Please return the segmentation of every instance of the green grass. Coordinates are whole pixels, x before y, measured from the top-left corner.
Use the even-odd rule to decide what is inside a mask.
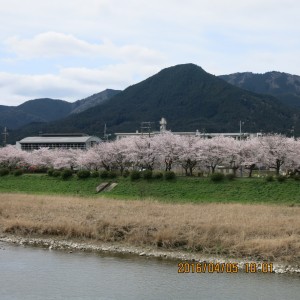
[[[118,177],[113,181],[118,182],[118,186],[110,192],[104,192],[97,195],[95,191],[97,185],[105,181],[109,181],[99,178],[90,178],[83,180],[79,180],[75,177],[65,181],[59,178],[55,178],[44,175],[33,174],[29,175],[26,174],[19,177],[11,176],[0,177],[0,192],[39,194],[44,194],[90,196],[98,197],[102,196],[119,199],[146,199],[150,198],[170,202],[224,202],[257,203],[276,203],[300,205],[300,182],[289,179],[286,182],[280,183],[276,181],[272,182],[267,182],[263,179],[259,178],[242,178],[231,181],[226,180],[222,182],[215,183],[207,178],[192,178],[180,177],[175,180],[170,181],[162,180],[143,180],[131,181],[130,178],[122,178]]]
[[[3,177],[0,177],[0,192],[19,193],[38,194],[71,195],[86,196],[90,196],[95,195],[95,191],[97,184],[98,186],[99,179],[95,178],[91,178],[83,180],[79,180],[75,177],[67,180],[63,180],[59,177],[55,178],[44,174],[25,174],[18,177],[11,175]]]

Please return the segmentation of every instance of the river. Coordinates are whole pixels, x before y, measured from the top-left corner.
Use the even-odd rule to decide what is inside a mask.
[[[178,262],[128,255],[110,255],[74,252],[70,253],[62,251],[53,251],[46,249],[9,245],[5,243],[0,243],[0,300],[13,299],[31,300],[40,299],[183,299],[278,299],[300,300],[300,277],[296,275],[260,274],[253,274],[241,272],[234,274],[217,274],[201,273],[177,274]]]

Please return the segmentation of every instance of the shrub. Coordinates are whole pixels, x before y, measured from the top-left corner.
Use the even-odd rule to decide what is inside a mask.
[[[72,170],[68,169],[66,169],[62,171],[61,174],[62,179],[65,180],[71,177],[72,177],[73,173]]]
[[[52,174],[53,177],[59,177],[61,174],[61,172],[57,170],[54,170]]]
[[[146,170],[142,172],[142,175],[143,179],[148,180],[152,179],[152,175],[153,175],[151,170]]]
[[[108,178],[109,172],[106,170],[104,170],[100,172],[100,177],[103,179]]]
[[[227,173],[226,178],[231,181],[235,179],[237,177],[233,174],[228,174]]]
[[[109,171],[108,173],[108,177],[112,179],[117,177],[117,173],[114,171]]]
[[[225,177],[223,173],[215,173],[211,175],[210,178],[213,182],[219,182],[223,181]]]
[[[40,168],[35,168],[31,171],[34,173],[47,173],[47,168],[45,167],[38,167]]]
[[[268,182],[270,182],[274,181],[274,177],[271,175],[267,175],[269,176],[266,176],[265,180]]]
[[[164,175],[164,178],[167,180],[172,180],[176,178],[176,174],[172,171],[166,171]]]
[[[23,173],[23,171],[19,169],[17,170],[15,170],[13,174],[15,175],[13,176],[21,176]]]
[[[139,171],[135,170],[133,170],[130,175],[130,178],[132,181],[140,179],[141,175]]]
[[[7,169],[0,169],[0,176],[5,176],[9,174],[9,170]]]
[[[161,172],[157,172],[153,173],[153,178],[156,179],[162,179],[163,177],[163,173]]]
[[[81,170],[77,172],[77,175],[78,179],[85,179],[89,177],[90,177],[90,171],[88,170]]]
[[[129,169],[128,171],[127,169],[123,171],[123,177],[126,178],[130,175]]]
[[[278,182],[283,182],[287,179],[286,176],[280,175],[279,174],[276,178]]]
[[[54,169],[49,169],[47,172],[48,176],[53,176]]]
[[[300,181],[300,175],[294,175],[293,177],[295,181]]]
[[[99,172],[97,171],[92,171],[91,173],[91,177],[95,178],[99,177]]]

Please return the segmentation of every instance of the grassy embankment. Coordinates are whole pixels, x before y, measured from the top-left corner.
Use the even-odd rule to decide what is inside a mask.
[[[29,175],[26,174],[18,177],[12,175],[0,177],[0,192],[5,193],[19,193],[36,194],[82,196],[87,197],[106,197],[118,199],[151,199],[160,200],[166,202],[178,202],[182,203],[189,202],[197,203],[210,202],[219,202],[260,203],[266,203],[292,205],[300,205],[300,181],[296,181],[291,179],[281,183],[276,181],[268,182],[261,178],[244,178],[231,181],[226,180],[222,182],[215,183],[206,178],[200,178],[196,177],[192,178],[180,177],[173,181],[159,180],[155,179],[148,181],[144,180],[132,181],[128,178],[118,177],[112,181],[118,182],[118,186],[110,192],[97,194],[95,193],[96,186],[102,182],[110,180],[103,180],[99,178],[91,178],[83,180],[79,180],[74,177],[65,181],[59,178],[50,177],[46,175],[33,174]]]
[[[262,179],[239,179],[215,183],[206,178],[178,178],[174,181],[156,180],[149,181],[141,180],[131,182],[129,178],[115,178],[119,185],[109,193],[95,194],[95,188],[102,180],[95,178],[80,180],[73,178],[65,181],[45,175],[23,175],[19,177],[10,176],[0,177],[0,233],[20,235],[31,237],[43,236],[104,242],[116,242],[139,246],[150,246],[167,249],[183,249],[204,254],[218,254],[236,257],[254,256],[263,259],[300,263],[300,182],[290,179],[285,182],[267,182]],[[128,200],[111,200],[111,198]],[[143,201],[130,201],[130,199],[139,200]]]
[[[141,201],[119,200],[58,196],[10,194],[0,193],[0,234],[11,234],[32,237],[47,237],[96,242],[115,242],[128,245],[157,247],[159,249],[183,249],[209,255],[218,254],[236,258],[249,257],[279,261],[286,261],[296,264],[300,264],[300,206],[293,207],[282,205],[205,203],[199,204],[183,203],[166,203],[151,201]]]

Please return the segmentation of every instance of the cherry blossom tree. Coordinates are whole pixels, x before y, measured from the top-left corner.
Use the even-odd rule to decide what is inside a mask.
[[[178,149],[178,161],[185,171],[186,176],[191,176],[193,175],[193,171],[196,167],[200,156],[201,150],[200,152],[201,147],[200,146],[202,140],[198,137],[192,136],[181,136],[178,140],[179,144],[177,145]]]
[[[211,139],[205,139],[202,144],[201,148],[202,158],[205,164],[211,173],[214,173],[217,166],[225,163],[233,164],[233,160],[237,153],[238,149],[234,150],[234,147],[231,145],[235,145],[235,140],[232,138],[222,136],[218,136]]]
[[[82,155],[87,155],[83,153],[85,152],[84,151],[77,149],[54,149],[54,152],[53,150],[49,150],[49,152],[53,152],[52,155],[52,167],[56,169],[69,169],[73,170],[74,168],[78,166],[78,158]]]
[[[220,136],[209,139],[204,139],[197,136],[182,136],[173,134],[169,131],[152,137],[146,136],[130,137],[111,142],[104,142],[87,150],[61,149],[51,149],[43,148],[29,152],[23,151],[13,146],[0,147],[0,166],[12,169],[22,165],[49,168],[78,168],[93,169],[120,170],[121,175],[126,168],[148,169],[152,170],[163,166],[166,171],[170,171],[175,165],[181,165],[187,175],[192,175],[196,167],[206,168],[213,174],[218,165],[222,165],[232,169],[234,173],[241,167],[248,170],[250,178],[254,169],[259,165],[275,169],[277,175],[283,169],[299,173],[300,167],[300,141],[280,135],[271,135],[239,141],[228,137]]]
[[[0,164],[2,167],[9,168],[10,170],[15,168],[19,165],[24,164],[26,163],[27,155],[28,155],[26,152],[16,148],[15,146],[9,145],[8,146],[1,148],[0,149]]]
[[[85,157],[83,153],[83,156],[81,160],[80,165],[85,167],[86,168],[92,168],[96,170],[103,168],[108,171],[112,170],[113,169],[115,164],[114,159],[114,151],[113,147],[115,142],[104,142],[97,145],[85,152],[86,156]]]
[[[245,168],[245,169],[249,171],[248,176],[248,177],[252,177],[252,173],[255,168],[260,164],[262,163],[262,159],[263,155],[261,144],[259,140],[262,137],[254,137],[256,138],[249,139],[242,141],[241,140],[241,145],[239,153],[239,162],[240,166]]]
[[[270,168],[275,169],[277,176],[279,173],[281,168],[288,159],[291,154],[293,147],[292,148],[293,143],[293,139],[282,135],[276,134],[274,135],[269,135],[261,137],[259,140],[262,150],[262,158],[263,162]]]
[[[114,169],[119,169],[122,176],[124,170],[132,166],[133,162],[131,154],[134,150],[135,144],[133,139],[129,137],[128,138],[124,138],[116,141],[112,143],[112,149],[111,147],[112,154],[111,152],[112,156],[111,158],[113,162]]]
[[[128,141],[130,141],[131,146],[130,147],[130,151],[128,159],[132,162],[132,166],[136,168],[141,169],[153,170],[154,168],[155,163],[157,163],[158,159],[158,154],[155,150],[153,139],[153,138],[149,137],[145,135],[145,136],[132,137],[128,138],[127,142]]]
[[[158,154],[158,161],[160,165],[165,165],[165,171],[171,171],[172,167],[174,163],[178,162],[178,160],[180,152],[180,145],[182,140],[180,136],[179,135],[175,135],[170,132],[167,131],[163,133],[153,137],[154,146],[155,150]]]

